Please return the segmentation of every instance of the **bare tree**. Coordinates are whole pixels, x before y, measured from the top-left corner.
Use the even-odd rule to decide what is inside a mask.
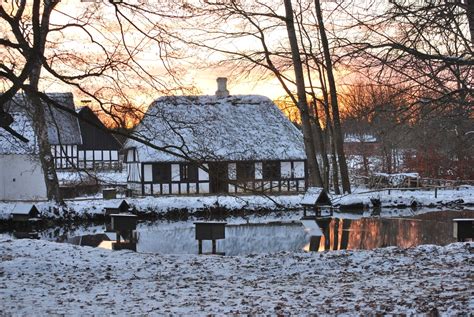
[[[51,82],[59,83],[96,102],[103,111],[119,123],[122,112],[117,110],[120,106],[118,99],[107,99],[113,91],[120,91],[124,97],[136,92],[136,82],[141,81],[140,87],[146,86],[150,90],[162,92],[167,91],[165,83],[140,62],[140,54],[144,52],[147,45],[158,46],[157,52],[163,53],[157,60],[164,61],[166,55],[163,51],[166,44],[164,28],[145,19],[137,7],[124,5],[120,8],[117,4],[88,3],[74,16],[62,10],[61,2],[50,0],[33,0],[31,4],[25,0],[15,0],[10,3],[2,3],[0,10],[0,28],[3,32],[0,42],[0,52],[2,56],[0,67],[0,79],[5,90],[0,96],[0,112],[5,114],[4,107],[20,89],[26,93],[28,109],[24,109],[32,119],[33,124],[39,147],[39,154],[47,190],[48,199],[62,201],[50,146],[45,118],[46,105],[66,111],[70,110],[51,99],[40,91]],[[78,50],[67,42],[73,37],[76,45],[80,43],[85,48]],[[62,23],[57,24],[50,18],[54,15],[61,18]],[[169,75],[166,63],[162,68]],[[104,19],[101,14],[113,14]],[[8,119],[3,126],[8,129]],[[70,115],[78,116],[73,110]],[[140,23],[143,19],[148,23]]]
[[[293,18],[293,10],[291,0],[285,0],[286,27],[290,44],[297,91],[297,101],[301,116],[303,131],[304,142],[308,159],[309,181],[310,185],[322,187],[323,183],[316,156],[314,137],[312,130],[309,110],[305,85],[303,68],[300,55],[300,52],[296,35],[294,19]]]
[[[334,76],[329,44],[326,33],[320,2],[320,0],[315,0],[315,7],[318,24],[318,28],[321,38],[321,42],[324,54],[325,67],[327,76],[327,80],[329,85],[330,101],[333,119],[332,121],[334,132],[333,130],[334,143],[337,153],[338,161],[341,174],[342,187],[344,192],[350,193],[350,185],[348,169],[343,147],[343,139],[339,114],[339,110],[337,93],[336,84]]]
[[[441,105],[440,101],[455,103],[460,105],[472,102],[474,57],[472,39],[469,35],[472,17],[472,1],[442,1],[438,2],[394,1],[382,9],[373,1],[364,6],[353,3],[339,10],[350,18],[351,22],[345,29],[362,30],[344,38],[338,37],[339,46],[347,52],[341,58],[346,61],[346,66],[375,82],[383,85],[389,82],[393,85],[403,84],[412,88],[406,91],[413,107],[417,105],[432,103]],[[409,105],[406,110],[409,118],[411,109]]]

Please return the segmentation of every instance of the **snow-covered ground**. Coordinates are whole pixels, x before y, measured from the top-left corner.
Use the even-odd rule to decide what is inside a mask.
[[[400,190],[396,189],[375,191],[364,188],[356,188],[353,193],[349,195],[345,195],[333,196],[332,200],[334,204],[343,205],[347,205],[361,203],[367,206],[372,206],[371,199],[379,199],[382,207],[411,206],[415,202],[418,207],[423,206],[446,206],[454,203],[461,205],[474,205],[474,186],[463,185],[456,189],[438,189],[436,198],[434,189],[424,190],[419,189],[415,190]]]
[[[267,196],[260,195],[226,196],[172,196],[150,197],[123,198],[108,200],[103,200],[101,196],[89,197],[67,200],[68,209],[78,215],[87,215],[102,214],[105,207],[117,207],[124,198],[132,207],[141,212],[153,212],[161,214],[178,210],[186,210],[192,214],[196,211],[218,206],[230,210],[245,210],[250,211],[262,209],[269,210],[296,209],[301,208],[301,202],[303,195],[289,195]],[[433,207],[437,206],[468,205],[474,205],[474,186],[461,186],[457,189],[446,189],[438,190],[436,198],[433,190],[416,190],[412,191],[406,190],[395,190],[371,191],[361,188],[355,190],[353,194],[347,195],[330,195],[333,203],[337,206],[361,203],[365,206],[372,207],[371,199],[380,199],[382,206],[386,208],[405,207],[414,205],[418,207],[427,206]],[[56,214],[52,212],[54,204],[50,202],[0,202],[0,219],[7,219],[16,204],[35,204],[44,216],[61,217],[62,213]]]
[[[232,313],[247,314],[291,314],[326,313],[334,314],[415,313],[470,314],[474,313],[474,299],[472,289],[473,243],[457,243],[443,247],[427,245],[409,249],[389,248],[366,251],[337,251],[321,253],[280,253],[230,257],[212,256],[147,254],[125,251],[112,251],[55,243],[42,240],[10,240],[5,236],[0,236],[0,298],[2,315],[87,315],[174,314],[199,315]]]

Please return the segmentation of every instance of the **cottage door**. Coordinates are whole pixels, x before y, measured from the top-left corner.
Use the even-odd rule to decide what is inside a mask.
[[[216,162],[214,163],[209,163],[210,188],[211,193],[228,193],[228,163]]]

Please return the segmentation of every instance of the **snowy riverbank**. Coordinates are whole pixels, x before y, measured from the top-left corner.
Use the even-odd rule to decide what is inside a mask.
[[[333,204],[346,206],[350,205],[359,204],[372,208],[374,199],[380,201],[380,206],[392,208],[399,207],[429,207],[460,206],[465,205],[470,206],[474,206],[474,186],[465,185],[452,189],[438,189],[435,193],[435,189],[414,189],[412,190],[386,189],[378,191],[361,188],[355,189],[353,193],[348,195],[333,195]]]
[[[297,209],[301,208],[302,195],[288,195],[266,196],[259,195],[223,196],[170,196],[125,198],[104,200],[99,197],[95,197],[72,199],[66,201],[67,209],[70,215],[85,217],[103,214],[104,207],[117,207],[125,199],[137,211],[143,213],[153,213],[162,215],[179,211],[185,210],[190,214],[200,211],[222,209],[230,211],[243,210],[247,211]],[[474,186],[462,186],[457,189],[446,189],[438,190],[436,198],[433,190],[398,190],[368,191],[364,189],[358,189],[351,195],[330,195],[335,206],[340,206],[358,205],[362,208],[372,208],[374,199],[379,200],[382,207],[388,208],[425,207],[446,207],[450,208],[458,206],[474,206]],[[0,202],[0,219],[8,219],[13,209],[18,204],[35,204],[43,216],[63,219],[64,213],[54,213],[54,204],[50,202]]]
[[[130,206],[140,213],[153,213],[161,215],[178,211],[186,210],[190,215],[198,211],[215,209],[256,211],[261,210],[293,209],[300,208],[301,195],[260,196],[256,195],[247,195],[245,196],[172,196],[150,197],[125,198],[105,200],[98,198],[84,198],[67,200],[66,203],[68,211],[75,215],[82,216],[92,216],[103,213],[105,207],[117,207],[125,199]],[[62,213],[54,214],[54,203],[50,202],[0,202],[0,219],[8,219],[12,210],[16,204],[35,204],[40,211],[42,215],[55,218],[62,218]]]
[[[253,314],[259,313],[270,314],[342,313],[351,314],[384,313],[439,313],[453,314],[474,312],[472,288],[473,243],[458,243],[442,247],[429,245],[408,249],[388,248],[369,251],[338,251],[322,253],[282,253],[235,257],[143,254],[126,251],[113,251],[55,243],[41,240],[10,240],[5,236],[0,236],[0,298],[2,314],[27,315],[65,314],[70,315],[151,314],[174,314],[199,315],[228,313]]]

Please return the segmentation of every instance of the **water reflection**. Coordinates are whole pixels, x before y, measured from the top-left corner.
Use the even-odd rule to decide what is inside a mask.
[[[224,252],[227,255],[240,255],[258,253],[268,253],[284,251],[301,251],[309,237],[299,221],[294,222],[249,224],[231,224],[226,226],[226,238],[223,240],[217,240],[217,249]],[[144,228],[139,226],[139,237],[137,247],[137,251],[142,252],[146,252],[168,254],[197,254],[198,248],[198,243],[195,239],[195,229],[192,223],[185,222],[180,225],[173,224],[169,225],[163,224],[154,225]],[[211,249],[211,241],[203,241],[203,251],[208,253]]]
[[[229,224],[226,228],[226,239],[217,241],[217,249],[228,255],[243,255],[255,253],[268,253],[284,251],[295,251],[309,250],[370,249],[388,246],[410,247],[422,244],[432,244],[443,245],[454,242],[452,218],[474,218],[474,211],[438,211],[404,217],[352,217],[340,214],[328,219],[327,228],[321,228],[317,226],[315,221],[305,222],[299,221],[303,213],[287,213],[282,217],[278,215],[268,216],[264,218],[254,217],[244,219],[233,217],[225,219]],[[191,219],[186,221],[166,221],[142,222],[137,225],[138,241],[136,248],[138,252],[143,252],[167,254],[198,254],[198,244],[195,237],[194,221],[203,219]],[[57,227],[51,228],[40,233],[42,239],[71,242],[109,248],[115,237],[110,235],[108,240],[103,234],[106,230],[106,226],[96,224],[90,226],[75,228]],[[211,249],[211,241],[203,241],[203,250],[208,253]],[[285,221],[274,221],[283,217]]]
[[[444,245],[457,241],[453,236],[453,224],[452,219],[459,217],[466,217],[470,218],[474,217],[474,211],[443,211],[424,214],[409,218],[376,218],[344,219],[332,218],[329,222],[327,228],[323,228],[324,234],[319,241],[313,241],[319,245],[311,247],[320,251],[325,250],[354,249],[370,249],[391,246],[397,246],[405,248],[423,244],[429,244]]]

